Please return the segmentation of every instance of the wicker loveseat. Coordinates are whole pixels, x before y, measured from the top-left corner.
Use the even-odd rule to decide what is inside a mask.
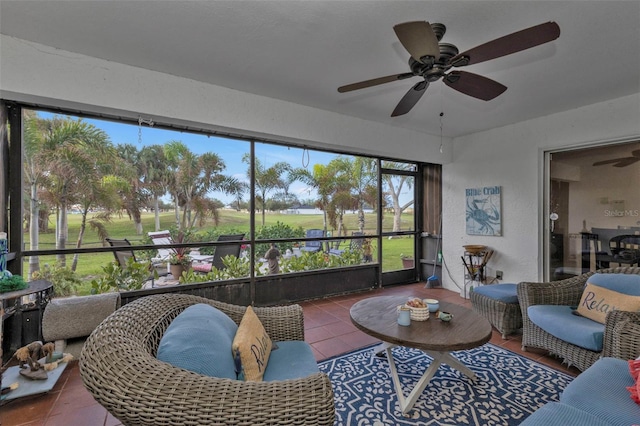
[[[236,324],[240,323],[246,307],[232,305],[191,295],[163,294],[139,299],[124,306],[105,319],[87,339],[80,358],[80,373],[85,386],[99,403],[125,425],[256,425],[263,424],[310,425],[334,425],[335,411],[332,386],[326,374],[318,373],[299,379],[277,381],[249,382],[205,376],[175,367],[155,359],[159,343],[170,323],[186,308],[195,304],[206,303],[227,314]],[[259,307],[253,308],[273,341],[304,340],[303,309],[298,305],[281,307]]]
[[[523,319],[522,348],[541,348],[561,357],[570,365],[576,366],[579,370],[584,371],[601,357],[614,357],[628,360],[636,358],[640,353],[640,313],[621,311],[612,311],[607,314],[604,329],[602,351],[598,352],[574,345],[556,337],[542,329],[532,322],[528,314],[528,308],[533,305],[555,305],[578,306],[586,283],[589,277],[595,273],[606,274],[640,274],[640,267],[620,267],[604,269],[587,273],[568,279],[542,283],[524,282],[518,284],[517,291]]]

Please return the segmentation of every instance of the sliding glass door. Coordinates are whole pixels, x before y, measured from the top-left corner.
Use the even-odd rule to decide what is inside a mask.
[[[547,153],[547,170],[546,187],[547,193],[545,229],[545,270],[547,279],[562,279],[603,268],[639,265],[640,258],[640,141],[635,140],[601,146]]]

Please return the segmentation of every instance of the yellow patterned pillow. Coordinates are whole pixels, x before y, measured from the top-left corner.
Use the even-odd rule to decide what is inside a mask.
[[[245,381],[262,381],[264,373],[272,348],[272,342],[259,319],[255,313],[251,306],[248,306],[239,326],[232,344],[232,351],[234,359],[239,359]]]
[[[607,312],[615,310],[638,312],[640,309],[640,296],[634,296],[621,293],[589,283],[587,283],[582,295],[577,311],[578,314],[598,322],[604,324]]]

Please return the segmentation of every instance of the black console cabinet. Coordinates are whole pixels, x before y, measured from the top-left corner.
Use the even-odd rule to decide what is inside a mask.
[[[42,329],[41,325],[43,312],[52,295],[53,287],[51,282],[43,280],[31,281],[26,289],[12,292],[0,293],[0,301],[2,305],[2,341],[3,363],[7,361],[17,349],[36,340],[42,340]]]

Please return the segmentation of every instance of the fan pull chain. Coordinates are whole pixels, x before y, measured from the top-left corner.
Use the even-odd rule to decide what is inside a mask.
[[[439,152],[442,153],[443,153],[443,141],[442,143],[443,137],[443,120],[444,112],[442,112],[439,114],[440,118],[440,143]]]
[[[302,154],[302,165],[305,170],[308,166],[310,161],[310,157],[309,152],[307,148],[304,148]],[[305,161],[305,157],[306,155],[306,159]]]
[[[142,145],[142,124],[145,124],[149,126],[149,127],[153,127],[155,123],[154,123],[152,119],[145,119],[140,116],[139,115],[138,122],[139,127],[138,130],[138,143]]]

